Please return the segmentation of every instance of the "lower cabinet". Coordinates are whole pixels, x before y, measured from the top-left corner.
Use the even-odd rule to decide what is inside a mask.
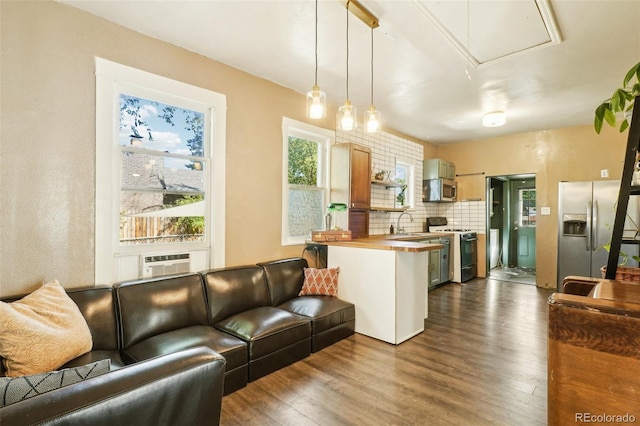
[[[360,238],[369,236],[369,210],[357,209],[349,209],[349,229],[352,234],[352,238]]]
[[[414,252],[332,245],[328,245],[328,268],[340,267],[338,297],[355,305],[356,317],[355,332],[393,344],[399,344],[424,331],[426,312],[428,261],[428,251]]]

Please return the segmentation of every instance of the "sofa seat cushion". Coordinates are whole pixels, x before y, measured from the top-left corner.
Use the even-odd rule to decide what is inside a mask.
[[[297,315],[288,311],[269,306],[263,306],[236,314],[214,324],[218,329],[231,334],[249,343],[249,359],[254,360],[311,337],[311,326],[309,318]]]
[[[278,307],[296,314],[311,318],[312,330],[314,336],[325,331],[345,323],[355,320],[355,308],[353,304],[337,298],[329,296],[300,296],[292,299],[279,305]]]
[[[171,331],[154,336],[123,350],[123,356],[128,364],[180,351],[186,349],[202,346],[208,347],[223,356],[226,361],[226,371],[248,364],[247,344],[241,340],[214,328],[210,326],[191,326],[182,329]]]
[[[118,350],[93,350],[76,358],[64,364],[61,368],[68,368],[77,367],[103,360],[110,360],[110,370],[112,371],[123,367],[126,365],[122,359]]]

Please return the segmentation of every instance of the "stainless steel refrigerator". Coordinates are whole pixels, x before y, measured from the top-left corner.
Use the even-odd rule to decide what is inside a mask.
[[[560,182],[559,187],[558,230],[558,264],[557,287],[560,292],[563,278],[570,275],[601,277],[600,267],[607,265],[608,251],[603,247],[610,242],[615,216],[615,210],[621,181],[594,181],[592,182]],[[630,197],[623,238],[636,238],[639,220],[638,215],[638,197]],[[638,245],[623,245],[620,250],[629,256],[627,266],[636,266],[639,264],[631,259],[632,254],[638,256]]]

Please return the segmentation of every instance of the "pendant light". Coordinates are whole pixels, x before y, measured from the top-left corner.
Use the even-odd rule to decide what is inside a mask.
[[[376,108],[374,104],[374,77],[373,79],[374,71],[374,31],[373,33],[374,27],[371,27],[371,104],[368,110],[365,112],[364,117],[365,128],[367,132],[372,133],[377,132],[380,128],[380,112]]]
[[[337,118],[337,125],[339,130],[348,131],[354,130],[357,126],[357,112],[356,107],[352,105],[349,99],[349,9],[350,1],[347,0],[346,9],[346,43],[347,47],[346,54],[346,99],[344,105],[338,109]]]
[[[306,116],[313,119],[320,119],[326,117],[326,94],[321,91],[317,83],[318,65],[318,0],[316,0],[315,3],[315,76],[314,85],[311,91],[307,92],[306,99]]]

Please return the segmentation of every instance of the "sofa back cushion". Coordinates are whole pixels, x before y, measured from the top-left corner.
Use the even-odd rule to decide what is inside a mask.
[[[115,306],[113,290],[112,286],[97,286],[88,288],[72,289],[67,290],[67,293],[70,297],[78,306],[87,323],[93,339],[93,350],[119,350],[119,346],[118,325]]]
[[[270,298],[272,306],[277,306],[286,301],[298,296],[304,281],[304,270],[308,265],[307,261],[302,258],[293,258],[260,263],[258,265],[264,269],[269,291]]]
[[[251,265],[212,270],[202,272],[206,289],[209,308],[210,325],[238,313],[262,306],[269,306],[269,298],[264,272],[260,266]]]
[[[133,345],[153,336],[194,325],[207,325],[207,311],[202,279],[199,274],[188,274],[184,275],[117,283],[115,287],[119,318],[121,325],[121,335],[122,347],[126,349]]]

